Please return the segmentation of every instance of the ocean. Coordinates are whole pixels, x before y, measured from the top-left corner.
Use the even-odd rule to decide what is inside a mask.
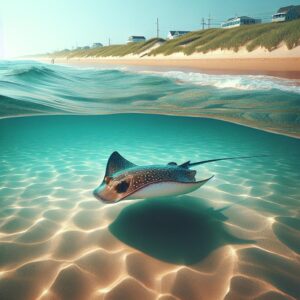
[[[300,294],[300,218],[300,162],[299,158],[300,140],[291,136],[299,134],[300,87],[296,81],[268,76],[240,75],[217,75],[178,71],[135,71],[124,68],[82,68],[45,64],[29,61],[1,61],[0,67],[0,299],[140,299],[298,299]],[[265,155],[251,159],[220,161],[195,167],[199,181],[214,175],[212,180],[191,194],[175,197],[128,201],[107,205],[95,199],[92,193],[103,179],[108,156],[115,150],[137,165],[164,164],[173,161],[178,163],[236,156]]]
[[[288,79],[259,75],[216,75],[191,72],[173,71],[158,72],[152,71],[133,71],[127,68],[78,68],[27,61],[0,61],[1,117],[21,115],[46,114],[89,114],[142,113],[204,117],[216,118],[253,127],[299,137],[300,133],[299,107],[300,87],[299,80]]]

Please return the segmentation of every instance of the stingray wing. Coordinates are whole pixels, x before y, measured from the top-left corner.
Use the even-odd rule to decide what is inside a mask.
[[[136,166],[136,165],[127,160],[123,157],[116,151],[110,155],[106,168],[105,177],[109,177],[113,175],[115,173],[122,170]]]
[[[161,197],[176,196],[184,194],[190,193],[198,189],[213,177],[212,175],[211,177],[204,180],[193,182],[168,181],[163,181],[151,183],[144,186],[127,194],[122,196],[119,200],[142,199]]]

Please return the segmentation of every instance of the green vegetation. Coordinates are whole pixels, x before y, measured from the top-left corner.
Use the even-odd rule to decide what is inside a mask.
[[[51,57],[66,57],[70,58],[75,57],[97,57],[120,56],[124,56],[129,54],[142,55],[146,51],[153,47],[156,43],[164,43],[165,40],[158,38],[154,38],[144,42],[134,43],[130,43],[122,45],[114,45],[87,49],[65,50],[57,52],[51,54]]]
[[[289,50],[299,45],[300,45],[300,20],[290,21],[292,22],[260,24],[239,27],[230,29],[209,29],[200,31],[192,32],[176,39],[168,41],[160,47],[155,49],[148,54],[151,55],[156,55],[158,54],[169,55],[176,52],[182,52],[187,55],[194,53],[206,53],[218,49],[225,49],[238,51],[240,47],[245,46],[248,51],[252,51],[259,47],[263,47],[271,51],[277,48],[281,43],[285,43]]]
[[[272,51],[284,43],[290,49],[300,45],[300,19],[282,23],[276,23],[260,24],[245,26],[229,29],[210,29],[192,32],[173,40],[166,41],[162,39],[153,38],[145,42],[137,43],[132,43],[121,45],[116,45],[87,49],[65,50],[57,52],[51,54],[51,57],[93,57],[124,56],[130,54],[144,56],[154,56],[160,54],[165,55],[169,55],[173,53],[180,52],[189,55],[196,53],[206,53],[218,49],[223,49],[233,50],[237,52],[241,47],[245,46],[248,51],[252,51],[259,47],[263,47],[270,51]],[[151,48],[158,43],[162,44],[158,47],[152,50]]]

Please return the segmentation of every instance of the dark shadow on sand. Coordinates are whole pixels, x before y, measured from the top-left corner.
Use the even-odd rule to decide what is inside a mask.
[[[238,244],[253,243],[253,241],[239,239],[230,234],[225,228],[223,223],[227,218],[223,215],[222,210],[215,210],[204,205],[201,199],[188,196],[182,196],[181,197],[154,199],[141,201],[124,208],[118,217],[109,227],[110,232],[121,241],[157,259],[171,263],[188,265],[197,263],[205,258],[214,250],[226,244]]]

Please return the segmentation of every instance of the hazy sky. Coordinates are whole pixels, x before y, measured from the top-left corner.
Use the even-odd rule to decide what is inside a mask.
[[[89,45],[95,42],[107,44],[109,36],[114,44],[126,42],[129,35],[143,35],[149,38],[156,36],[156,18],[159,17],[160,27],[160,37],[166,37],[168,30],[193,30],[200,29],[202,17],[208,18],[211,13],[212,23],[217,27],[223,20],[236,15],[247,15],[255,17],[269,18],[279,7],[294,4],[300,4],[299,0],[292,1],[276,0],[0,0],[0,55],[10,57],[30,54],[43,53],[66,48]]]

